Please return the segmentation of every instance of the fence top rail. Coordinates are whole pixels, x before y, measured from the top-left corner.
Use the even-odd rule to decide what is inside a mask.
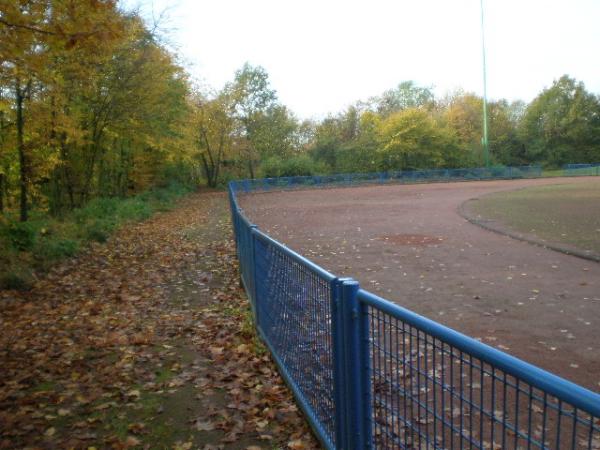
[[[238,185],[238,181],[230,181],[228,184],[228,190],[230,202],[231,202],[234,210],[235,210],[239,209],[237,200],[236,191],[239,189]]]
[[[337,277],[306,258],[295,252],[272,238],[257,228],[254,228],[252,232],[255,237],[274,247],[294,260],[329,283],[336,279]]]
[[[570,164],[566,164],[562,167],[565,169],[571,169],[588,168],[600,166],[600,163],[574,163]]]
[[[496,349],[445,326],[417,314],[360,288],[358,292],[358,300],[363,303],[383,312],[408,324],[441,341],[490,365],[495,368],[502,370],[506,373],[528,383],[533,387],[537,388],[586,412],[596,417],[600,417],[600,395],[562,378]]]

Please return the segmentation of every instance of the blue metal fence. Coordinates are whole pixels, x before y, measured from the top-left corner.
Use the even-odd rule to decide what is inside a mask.
[[[323,446],[329,449],[525,449],[600,449],[600,395],[558,377],[361,289],[356,281],[337,277],[264,234],[245,217],[237,202],[236,193],[281,187],[333,185],[357,182],[386,182],[378,174],[368,175],[313,177],[310,184],[307,177],[232,182],[229,186],[230,203],[242,281],[250,298],[257,328]],[[427,171],[429,178],[436,171]]]
[[[563,172],[565,176],[600,176],[600,163],[594,163],[592,164],[566,164],[563,168]]]
[[[393,171],[373,173],[362,173],[309,176],[299,176],[245,180],[232,182],[235,190],[243,192],[264,191],[297,187],[316,187],[339,186],[375,183],[408,183],[412,184],[422,182],[428,183],[435,182],[466,181],[479,180],[529,178],[541,177],[542,173],[541,166],[528,166],[509,167],[503,166],[483,168],[439,169],[425,170]]]

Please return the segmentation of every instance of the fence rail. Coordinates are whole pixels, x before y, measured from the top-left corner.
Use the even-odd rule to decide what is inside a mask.
[[[290,188],[309,185],[307,176],[282,179],[236,181],[229,184],[229,195],[241,277],[251,303],[257,329],[324,447],[330,449],[436,449],[473,448],[485,450],[508,449],[600,449],[600,395],[522,361],[361,289],[355,280],[335,276],[266,235],[246,218],[238,204],[236,194],[279,187]],[[314,185],[366,182],[386,182],[391,179],[372,174],[322,177]],[[513,168],[513,172],[535,177],[538,169]]]

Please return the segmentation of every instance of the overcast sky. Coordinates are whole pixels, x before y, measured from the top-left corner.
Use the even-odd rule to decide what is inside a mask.
[[[321,118],[330,113],[336,113],[358,100],[379,94],[405,80],[414,80],[418,85],[434,87],[437,96],[458,88],[482,94],[482,62],[479,0],[362,0],[250,0],[126,0],[127,7],[138,5],[146,16],[167,10],[164,26],[193,76],[216,89],[221,88],[246,61],[266,69],[281,101],[302,118]],[[600,94],[600,0],[484,0],[488,82],[488,97],[529,100],[565,73],[585,83],[588,90]]]

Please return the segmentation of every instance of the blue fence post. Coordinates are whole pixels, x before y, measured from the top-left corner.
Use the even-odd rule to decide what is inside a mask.
[[[336,278],[331,283],[331,316],[332,350],[333,364],[334,416],[336,443],[336,447],[342,449],[348,449],[347,435],[348,435],[346,419],[346,398],[345,361],[343,324],[344,323],[342,303],[341,284],[340,279]]]
[[[370,372],[369,337],[367,307],[358,301],[357,296],[359,285],[354,279],[340,279],[341,297],[340,303],[344,353],[344,385],[342,390],[344,397],[346,444],[343,448],[354,450],[370,449],[372,445],[371,430]]]

